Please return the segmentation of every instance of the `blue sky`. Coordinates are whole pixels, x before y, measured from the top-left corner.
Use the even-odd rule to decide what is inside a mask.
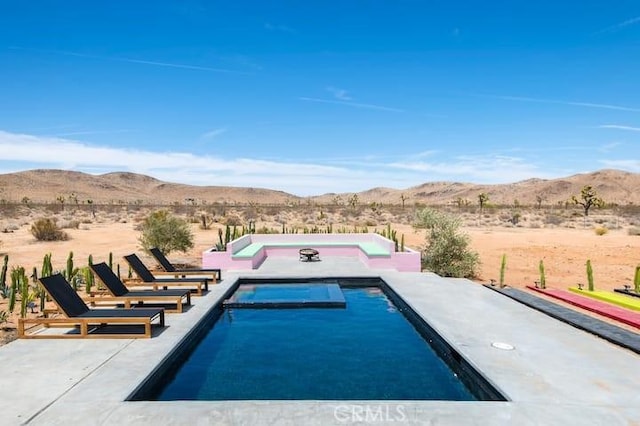
[[[491,183],[513,182],[533,177],[553,178],[610,167],[640,173],[640,1],[534,1],[376,0],[274,1],[156,1],[152,2],[26,1],[0,0],[0,174],[35,168],[71,169],[96,174],[114,171],[133,171],[169,181],[199,185],[251,186],[278,189],[300,195],[360,191],[381,185],[401,189],[431,181]]]

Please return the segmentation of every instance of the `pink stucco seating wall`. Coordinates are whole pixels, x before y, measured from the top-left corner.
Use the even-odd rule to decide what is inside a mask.
[[[212,249],[203,252],[202,257],[203,268],[220,268],[224,270],[236,270],[257,269],[268,256],[283,256],[298,257],[300,248],[306,247],[315,248],[320,252],[321,258],[335,256],[352,256],[357,257],[372,269],[392,269],[404,272],[417,272],[421,271],[420,252],[405,248],[405,252],[395,252],[395,246],[393,242],[375,233],[359,234],[353,234],[252,234],[241,237],[229,243],[226,251],[219,252]],[[389,254],[370,256],[360,249],[358,243],[373,243],[385,249]],[[237,258],[232,256],[253,243],[260,243],[264,246],[251,257],[245,258]],[[332,247],[332,242],[337,244]]]

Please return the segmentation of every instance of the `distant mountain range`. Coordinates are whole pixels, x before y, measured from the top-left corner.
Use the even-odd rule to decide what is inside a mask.
[[[335,202],[339,198],[344,202],[355,193],[327,194],[308,197],[300,197],[281,191],[257,188],[218,186],[197,186],[166,182],[145,175],[123,172],[94,175],[78,172],[58,170],[32,170],[0,175],[0,199],[19,203],[25,196],[32,202],[55,203],[58,197],[75,196],[80,204],[92,199],[93,203],[139,203],[144,204],[205,203],[235,203],[280,204],[312,201],[325,204]],[[631,204],[640,204],[640,174],[614,170],[601,170],[595,172],[554,179],[533,179],[507,184],[490,185],[452,182],[430,182],[406,189],[376,188],[357,193],[359,203],[378,202],[388,204],[400,204],[404,201],[409,206],[417,202],[427,204],[450,204],[460,200],[467,200],[471,204],[476,204],[480,193],[487,193],[492,204],[513,204],[516,200],[521,204],[536,204],[538,196],[542,197],[544,205],[567,201],[573,195],[578,195],[585,185],[591,185],[606,202],[624,205]]]

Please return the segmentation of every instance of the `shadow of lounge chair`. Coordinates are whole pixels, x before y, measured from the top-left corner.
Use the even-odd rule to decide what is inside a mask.
[[[156,290],[159,288],[166,288],[170,286],[192,287],[192,291],[199,296],[203,295],[203,291],[208,291],[208,284],[211,279],[207,278],[157,278],[153,274],[135,254],[123,256],[140,280],[133,280],[125,282],[127,286],[149,286]]]
[[[164,270],[164,272],[157,273],[159,274],[172,275],[176,277],[180,276],[184,277],[190,275],[202,275],[207,276],[211,275],[214,280],[221,281],[221,269],[199,269],[195,268],[185,269],[178,269],[169,261],[159,248],[152,248],[150,251],[152,255]]]
[[[146,302],[165,305],[165,312],[174,312],[181,313],[183,310],[183,298],[186,305],[190,305],[191,301],[191,293],[189,289],[164,290],[146,290],[130,291],[105,262],[89,265],[99,279],[106,287],[110,295],[102,295],[96,297],[94,293],[90,300],[93,303],[106,302],[116,302],[123,303],[125,308],[129,308],[132,304],[140,306],[144,306]]]
[[[160,308],[146,308],[124,309],[120,308],[108,309],[90,309],[61,274],[56,274],[48,277],[40,278],[41,284],[65,317],[45,318],[20,318],[18,325],[18,336],[24,338],[151,338],[151,322],[157,319],[162,328],[165,323],[164,310]],[[24,327],[28,325],[42,325],[46,327],[56,326],[79,327],[79,332],[54,334],[44,333],[27,334]],[[135,326],[142,326],[144,331],[134,333],[132,329]]]

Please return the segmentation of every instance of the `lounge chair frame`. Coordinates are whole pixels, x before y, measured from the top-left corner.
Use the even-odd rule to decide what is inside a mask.
[[[180,277],[184,278],[188,276],[205,276],[210,277],[214,280],[213,284],[221,280],[221,269],[214,268],[208,269],[196,269],[198,268],[182,269],[176,268],[162,252],[159,248],[155,247],[150,249],[150,253],[164,270],[165,271],[156,271],[156,275],[170,275],[176,278]]]
[[[18,337],[34,339],[40,338],[55,339],[83,338],[150,338],[152,333],[152,322],[157,319],[159,326],[164,327],[165,323],[164,309],[160,308],[110,309],[90,309],[60,273],[48,277],[40,278],[41,283],[64,317],[48,318],[20,318],[18,324]],[[59,334],[37,333],[27,333],[27,326],[40,325],[47,327],[56,326],[79,327],[79,333],[63,333]],[[94,333],[110,325],[140,325],[144,327],[144,333],[133,333],[129,332],[105,334]]]
[[[208,284],[211,279],[207,278],[156,278],[153,274],[135,254],[123,256],[138,277],[138,279],[125,281],[126,286],[139,286],[150,287],[156,290],[161,289],[166,289],[170,286],[189,287],[197,296],[201,296],[204,291],[208,291]]]
[[[191,293],[189,289],[171,290],[147,290],[131,291],[126,286],[111,269],[105,262],[89,265],[93,271],[106,288],[109,294],[105,294],[102,292],[91,292],[89,296],[89,303],[93,306],[102,303],[122,303],[125,308],[129,308],[133,305],[144,306],[145,302],[159,303],[165,305],[170,305],[171,307],[165,306],[164,309],[166,313],[183,313],[183,304],[191,305]]]

